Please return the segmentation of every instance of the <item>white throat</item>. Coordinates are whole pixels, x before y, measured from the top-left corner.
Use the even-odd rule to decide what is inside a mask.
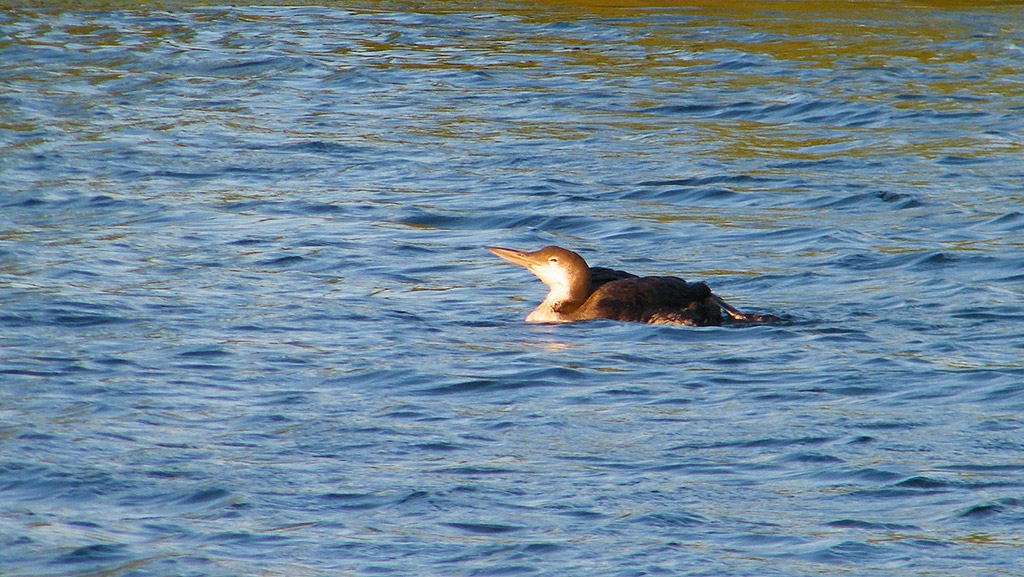
[[[568,314],[558,312],[563,305],[571,300],[571,289],[569,279],[563,270],[551,267],[540,271],[533,271],[549,288],[549,292],[544,300],[536,309],[527,316],[526,321],[531,322],[544,323],[567,322],[571,320]],[[536,273],[541,271],[544,276]]]

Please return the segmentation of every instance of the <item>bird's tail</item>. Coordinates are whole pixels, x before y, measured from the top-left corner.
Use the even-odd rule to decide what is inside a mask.
[[[780,318],[772,315],[767,315],[745,314],[727,303],[722,299],[716,295],[712,294],[710,298],[732,319],[739,322],[773,322],[781,320]]]

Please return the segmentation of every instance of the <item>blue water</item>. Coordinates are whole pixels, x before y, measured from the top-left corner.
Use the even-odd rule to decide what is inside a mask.
[[[1024,10],[1014,2],[950,9],[947,4],[770,2],[650,9],[453,4],[438,10],[401,5],[107,9],[7,8],[0,14],[0,575],[181,575],[1019,575],[1024,573],[1024,63]],[[539,327],[522,321],[545,293],[538,280],[481,249],[493,245],[533,250],[549,243],[577,250],[593,264],[704,281],[740,309],[785,316],[780,325],[685,328],[605,322]]]

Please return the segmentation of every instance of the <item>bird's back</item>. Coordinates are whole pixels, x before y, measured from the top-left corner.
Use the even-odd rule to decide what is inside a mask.
[[[711,290],[703,283],[690,284],[678,277],[640,277],[609,269],[592,269],[592,292],[586,301],[574,314],[579,320],[602,319],[638,322],[653,324],[670,324],[695,326],[716,325],[722,322],[721,309],[711,298]]]
[[[601,267],[590,267],[589,269],[591,280],[591,294],[601,286],[610,282],[630,278],[638,278],[638,276],[624,271]]]

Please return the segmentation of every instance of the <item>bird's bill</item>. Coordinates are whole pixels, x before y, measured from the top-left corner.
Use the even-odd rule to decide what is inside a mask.
[[[484,247],[490,252],[502,259],[514,264],[528,268],[535,263],[531,254],[520,251],[497,247]]]

